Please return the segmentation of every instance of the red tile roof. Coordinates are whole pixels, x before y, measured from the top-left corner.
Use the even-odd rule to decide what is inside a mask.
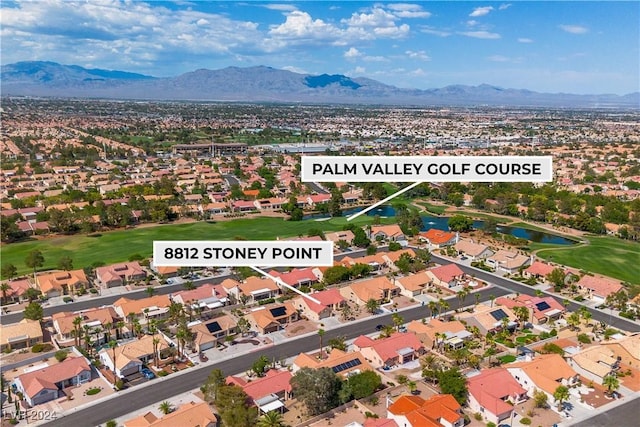
[[[227,378],[227,384],[235,384],[243,388],[243,389],[248,396],[254,400],[257,400],[270,394],[278,394],[284,391],[291,392],[292,388],[290,382],[292,375],[289,371],[281,371],[269,370],[264,377],[255,380],[241,385],[244,380],[240,378],[231,376]]]
[[[455,264],[451,263],[453,264],[444,265],[430,269],[428,270],[438,279],[443,282],[449,283],[457,277],[463,276],[464,272]]]
[[[496,368],[482,371],[480,375],[475,376],[468,379],[467,386],[469,392],[482,407],[496,415],[504,414],[512,410],[513,406],[505,402],[508,397],[512,397],[514,401],[518,400],[513,397],[527,393],[510,374],[505,368]]]
[[[456,237],[455,233],[452,233],[436,229],[429,229],[428,231],[420,233],[420,237],[427,239],[430,243],[439,245],[445,243],[452,241]]]
[[[415,335],[411,333],[395,333],[388,337],[383,339],[373,340],[365,336],[359,336],[353,344],[360,348],[372,347],[373,349],[380,357],[384,361],[398,357],[398,350],[409,347],[410,347],[415,351],[417,351],[424,346]]]

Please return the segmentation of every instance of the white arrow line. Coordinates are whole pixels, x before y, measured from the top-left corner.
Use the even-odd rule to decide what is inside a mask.
[[[323,305],[320,301],[313,297],[287,284],[281,279],[270,274],[259,268],[252,266],[249,267],[277,283],[281,286],[285,287],[290,290],[297,293],[306,298],[316,303],[316,304]]]
[[[379,201],[367,208],[347,218],[347,221],[350,221],[366,213],[380,205],[385,203],[405,192],[424,182],[423,181],[419,181],[414,183],[413,183],[391,195],[384,199]]]

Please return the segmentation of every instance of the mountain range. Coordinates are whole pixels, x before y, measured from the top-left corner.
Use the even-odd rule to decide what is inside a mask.
[[[160,78],[128,72],[85,68],[75,65],[62,65],[54,62],[35,61],[8,64],[1,67],[0,83],[3,96],[61,97],[148,100],[302,103],[371,104],[426,106],[515,106],[589,108],[640,108],[640,92],[623,95],[605,94],[583,95],[560,93],[542,93],[521,89],[507,89],[485,84],[477,86],[453,85],[441,88],[424,90],[399,88],[366,78],[354,78],[337,74],[308,75],[264,66],[242,68],[232,67],[215,70],[201,69],[173,77]]]

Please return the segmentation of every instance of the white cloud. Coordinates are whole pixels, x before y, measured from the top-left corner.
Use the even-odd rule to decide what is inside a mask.
[[[425,76],[427,74],[423,69],[419,68],[416,69],[411,71],[408,74],[415,77]]]
[[[516,40],[520,43],[533,43],[533,40],[529,38],[519,38]]]
[[[343,56],[348,59],[352,60],[361,56],[362,56],[362,54],[357,48],[351,47],[350,49],[345,52]]]
[[[470,27],[477,26],[475,25],[479,24],[479,22],[475,20],[468,20],[467,22],[466,20],[466,25]]]
[[[295,5],[291,4],[287,4],[269,3],[271,4],[267,4],[261,5],[264,7],[271,10],[283,11],[287,11],[289,12],[294,11],[298,9]]]
[[[423,61],[428,61],[431,59],[426,53],[424,50],[416,51],[409,50],[405,51],[405,53],[409,58],[416,59],[425,60]]]
[[[486,58],[489,60],[495,62],[509,62],[510,60],[509,58],[501,55],[492,55]]]
[[[459,34],[469,37],[483,39],[499,39],[501,38],[500,34],[486,31],[469,31],[467,32],[460,32]]]
[[[344,73],[346,75],[351,77],[355,77],[364,75],[367,73],[365,68],[360,66],[356,66],[353,70],[349,70]]]
[[[309,38],[324,38],[333,37],[340,31],[332,25],[327,23],[320,19],[313,19],[308,13],[301,11],[294,11],[287,14],[285,22],[279,25],[275,25],[270,28],[269,33],[274,36],[285,38],[294,38],[298,39]]]
[[[501,4],[498,8],[498,10],[505,10],[512,6],[512,4],[508,3],[504,4]]]
[[[490,13],[494,8],[491,6],[487,6],[483,7],[478,7],[473,10],[469,15],[471,17],[477,17],[484,16]]]
[[[196,24],[200,26],[207,25],[210,23],[209,21],[203,18],[202,18],[197,21],[196,20]]]
[[[575,34],[584,34],[588,32],[589,31],[586,27],[578,25],[572,25],[562,24],[564,25],[559,25],[559,28],[568,33]]]
[[[427,26],[425,26],[420,29],[420,32],[428,34],[435,35],[439,37],[447,37],[453,34],[449,31],[445,30],[440,30],[433,27]]]

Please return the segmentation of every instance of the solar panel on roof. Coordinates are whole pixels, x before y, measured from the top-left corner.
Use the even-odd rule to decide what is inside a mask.
[[[284,307],[278,307],[270,309],[270,311],[273,317],[280,317],[285,315],[286,313],[286,308]]]
[[[356,366],[361,365],[361,362],[362,363],[360,359],[353,359],[346,362],[333,367],[332,369],[336,374]]]
[[[504,318],[509,316],[501,309],[499,309],[490,313],[494,318],[497,321],[499,321]]]
[[[206,324],[207,329],[210,333],[214,333],[219,331],[222,329],[218,322],[216,321],[217,322],[213,322]]]
[[[538,303],[537,302],[536,306],[539,311],[547,310],[547,309],[551,308],[549,304],[545,301],[543,301]]]

